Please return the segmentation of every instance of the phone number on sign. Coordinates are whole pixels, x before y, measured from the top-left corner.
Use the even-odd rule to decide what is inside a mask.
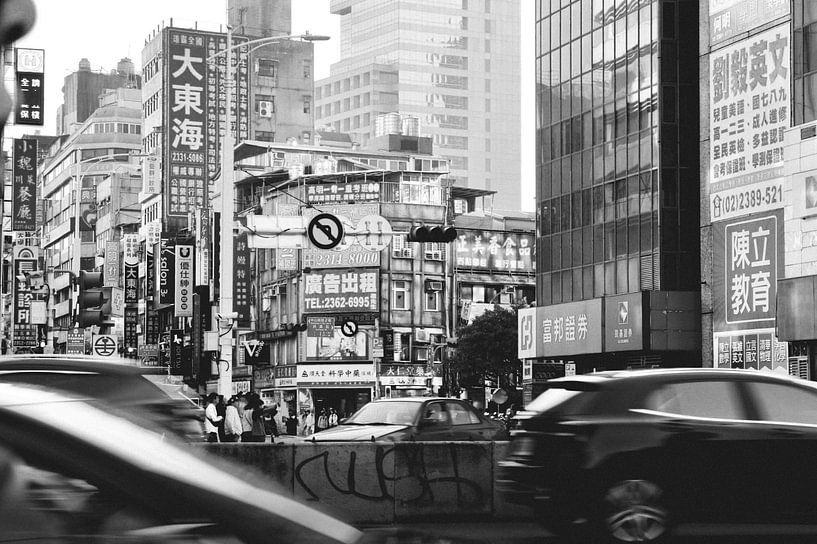
[[[373,298],[368,296],[360,296],[358,297],[337,297],[315,298],[305,298],[305,310],[320,310],[343,309],[376,309]]]
[[[758,188],[727,195],[722,198],[720,205],[724,213],[731,213],[756,207],[779,203],[782,201],[782,185],[777,186],[772,185],[764,188],[765,189]],[[715,205],[718,205],[716,196]]]

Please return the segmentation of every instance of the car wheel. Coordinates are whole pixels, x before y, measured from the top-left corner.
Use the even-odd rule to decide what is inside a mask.
[[[631,479],[617,482],[608,486],[602,498],[599,528],[610,542],[658,542],[667,536],[668,530],[669,515],[663,491],[656,483],[642,479]]]

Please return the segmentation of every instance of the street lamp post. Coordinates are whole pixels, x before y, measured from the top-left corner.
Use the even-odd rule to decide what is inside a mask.
[[[235,205],[234,170],[234,144],[232,130],[232,118],[231,114],[233,95],[232,87],[234,80],[232,61],[232,51],[239,48],[290,39],[302,39],[306,41],[322,41],[330,38],[309,34],[266,37],[232,45],[232,27],[227,24],[227,47],[208,57],[205,62],[209,62],[222,55],[227,55],[226,69],[224,109],[226,118],[224,134],[222,141],[221,171],[220,238],[220,277],[218,327],[227,329],[219,332],[218,394],[230,396],[232,385],[233,345],[234,332],[232,326],[236,316],[233,307],[233,290],[234,286],[233,271],[234,245],[233,234]]]

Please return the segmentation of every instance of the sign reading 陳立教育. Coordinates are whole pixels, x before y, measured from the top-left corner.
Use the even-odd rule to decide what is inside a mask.
[[[606,352],[633,350],[639,350],[644,349],[644,325],[643,321],[644,311],[644,295],[640,293],[605,297],[605,340],[604,347]]]
[[[12,231],[34,231],[37,227],[36,223],[37,205],[36,191],[37,169],[37,141],[33,139],[13,139],[12,189],[13,193],[11,197],[12,205]]]
[[[713,224],[713,328],[715,332],[732,331],[751,328],[774,328],[777,292],[777,280],[783,276],[783,238],[784,232],[783,209],[755,215],[740,220],[727,221]]]
[[[304,274],[304,311],[308,313],[316,313],[353,312],[358,311],[375,312],[379,311],[379,271],[374,269],[342,270],[315,271]]]
[[[474,268],[501,271],[534,271],[535,261],[533,257],[534,239],[534,233],[527,234],[492,231],[458,230],[458,237],[456,241],[455,258],[455,266],[459,268]]]
[[[31,125],[42,126],[44,122],[43,114],[44,106],[44,50],[39,49],[15,48],[15,72],[17,88],[15,115],[15,123],[19,125]]]
[[[194,272],[193,267],[193,245],[176,244],[175,249],[175,287],[174,314],[178,317],[192,317],[192,303]]]
[[[717,192],[783,177],[784,154],[784,134],[791,122],[791,45],[789,25],[785,24],[767,30],[710,53],[710,90],[710,187],[711,199]],[[752,213],[753,209],[746,209],[746,213]]]
[[[709,0],[709,21],[710,29],[709,36],[711,45],[719,43],[788,14],[790,9],[790,2],[786,0]]]

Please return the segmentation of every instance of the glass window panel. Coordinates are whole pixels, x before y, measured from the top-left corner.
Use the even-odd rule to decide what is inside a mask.
[[[561,161],[555,159],[551,164],[551,177],[553,190],[553,194],[561,194]]]
[[[541,282],[541,290],[537,289],[536,297],[541,300],[536,301],[540,305],[549,305],[553,303],[552,296],[552,274],[543,274],[540,276]]]
[[[572,300],[577,301],[583,299],[583,294],[582,289],[583,285],[582,278],[582,269],[578,268],[571,271],[572,273]]]
[[[615,175],[615,145],[613,140],[604,142],[603,146],[605,158],[604,167],[604,180],[612,179]]]
[[[807,73],[817,70],[817,22],[808,26],[804,29],[803,42],[803,58],[804,72]]]
[[[569,8],[561,9],[561,43],[566,44],[570,42],[571,23],[570,16],[570,12]]]
[[[572,239],[570,243],[572,255],[571,266],[575,267],[582,265],[582,233],[581,229],[577,229],[569,233]]]
[[[626,175],[627,167],[627,137],[616,139],[615,146],[616,178],[625,175]]]
[[[575,39],[579,37],[582,33],[581,22],[582,24],[581,11],[581,2],[576,2],[571,6],[570,13],[571,35],[571,39]]]
[[[604,171],[604,147],[600,145],[593,148],[593,178],[594,184],[598,183],[603,181]]]
[[[595,68],[602,66],[603,60],[603,33],[602,29],[597,29],[592,32],[592,56],[591,54],[592,66]]]
[[[627,256],[627,222],[625,218],[620,220],[616,221],[616,257]]]
[[[597,186],[592,189],[593,199],[592,205],[593,209],[592,213],[593,217],[593,224],[599,224],[604,222],[604,186]]]
[[[561,33],[560,27],[561,19],[561,14],[558,12],[554,12],[550,20],[551,24],[550,28],[551,44],[551,49],[555,49],[559,47],[560,43]]]
[[[616,246],[616,231],[614,222],[604,223],[604,261],[610,261],[615,258]]]
[[[612,295],[616,294],[615,287],[616,286],[615,279],[615,262],[608,262],[604,264],[604,295]]]
[[[631,134],[628,138],[627,150],[628,164],[627,168],[629,173],[633,173],[639,170],[639,134]]]
[[[561,251],[561,236],[557,234],[551,237],[551,256],[552,270],[557,270],[562,268]]]
[[[582,19],[581,30],[582,34],[586,34],[591,31],[592,27],[592,22],[593,10],[591,7],[591,2],[587,1],[583,2],[578,2],[578,4],[582,6]]]
[[[604,269],[605,267],[603,263],[594,265],[593,270],[594,281],[593,282],[593,296],[596,298],[601,298],[604,294],[605,280]]]
[[[601,225],[597,225],[593,227],[593,263],[599,263],[604,261],[604,227]]]
[[[638,254],[640,250],[640,223],[638,217],[629,218],[628,227],[628,254]]]
[[[627,267],[628,259],[620,259],[615,262],[616,268],[616,294],[626,294],[628,291],[628,271]]]
[[[571,76],[570,61],[570,46],[571,45],[567,44],[559,50],[560,52],[561,63],[560,76],[559,82],[563,83],[569,80]],[[567,95],[563,93],[563,98],[566,98]]]
[[[627,132],[627,108],[625,99],[620,99],[615,104],[615,137],[620,138],[626,136]]]
[[[561,179],[561,191],[563,194],[571,191],[572,170],[571,165],[571,157],[564,157],[561,162],[562,162],[562,166],[561,170],[562,174]]]
[[[566,271],[562,272],[561,276],[562,286],[562,302],[570,302],[572,299],[572,282],[573,278],[571,269]]]
[[[640,260],[637,256],[629,259],[627,262],[628,266],[628,292],[633,293],[637,292],[641,290],[640,281]]]
[[[571,194],[564,194],[561,198],[561,229],[564,231],[569,230],[571,227]]]
[[[593,267],[587,266],[582,269],[583,299],[588,299],[593,297]]]
[[[557,272],[551,274],[551,295],[553,304],[558,304],[563,301],[561,285],[562,281],[561,282],[562,277],[561,273]]]
[[[604,207],[605,211],[604,218],[605,222],[609,222],[615,220],[615,205],[614,182],[609,182],[604,184]]]
[[[648,2],[641,7],[639,17],[640,26],[639,27],[639,46],[643,47],[653,42],[651,6],[652,2]]]
[[[582,67],[581,48],[581,40],[577,39],[570,44],[571,56],[571,77],[574,78],[578,77],[580,75]]]
[[[571,227],[575,229],[581,226],[582,218],[582,192],[575,192],[570,195],[572,208],[572,218]]]
[[[593,262],[592,239],[592,228],[586,227],[581,230],[581,247],[582,249],[581,264],[590,264]]]
[[[623,60],[626,56],[626,20],[622,18],[616,20],[614,24],[615,39],[615,58]]]
[[[593,149],[589,147],[582,152],[581,165],[582,163],[581,174],[581,186],[585,188],[592,186],[593,166]]]
[[[640,251],[643,253],[652,251],[652,228],[651,215],[644,214],[640,223]]]

